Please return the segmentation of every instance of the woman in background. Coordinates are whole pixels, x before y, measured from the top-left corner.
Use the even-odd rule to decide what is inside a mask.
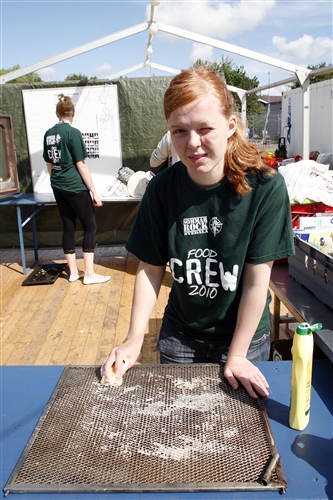
[[[83,284],[102,283],[108,281],[110,277],[94,273],[94,257],[96,226],[94,211],[94,206],[98,207],[103,204],[95,188],[85,159],[88,155],[80,131],[71,126],[75,113],[74,105],[70,97],[60,94],[55,113],[60,121],[46,132],[44,138],[44,149],[43,156],[50,176],[51,184],[63,224],[63,237],[62,241],[63,249],[69,270],[69,281],[73,282],[83,277]],[[75,251],[75,233],[77,216],[80,221],[84,232],[82,250],[83,248],[84,273],[78,270]]]

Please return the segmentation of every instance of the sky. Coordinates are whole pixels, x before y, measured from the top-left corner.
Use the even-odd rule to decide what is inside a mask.
[[[244,0],[222,1],[194,0],[162,0],[154,10],[154,20],[158,23],[169,25],[214,38],[235,46],[247,49],[301,66],[315,65],[325,61],[327,65],[333,63],[332,20],[332,0]],[[7,69],[19,64],[21,68],[150,20],[151,8],[149,0],[84,0],[1,0],[1,68]],[[148,30],[138,33],[40,70],[38,74],[45,81],[63,81],[69,74],[78,73],[105,80],[114,74],[142,63],[147,59]],[[276,67],[173,35],[159,32],[152,39],[150,62],[179,70],[187,68],[198,59],[216,61],[227,56],[236,67],[243,66],[249,78],[257,77],[261,86],[286,79],[291,75],[290,71],[282,70]],[[171,73],[153,68],[142,68],[123,76],[129,77],[165,76]],[[273,96],[288,88],[284,86],[270,90]]]

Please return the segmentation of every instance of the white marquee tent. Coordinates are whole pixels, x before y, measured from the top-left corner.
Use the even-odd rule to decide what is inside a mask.
[[[310,126],[309,119],[310,108],[309,89],[310,78],[320,74],[333,71],[331,66],[312,71],[300,66],[287,62],[244,48],[173,26],[155,20],[155,10],[161,1],[150,0],[151,8],[150,20],[93,41],[59,54],[3,75],[0,78],[0,83],[3,84],[24,75],[34,72],[76,56],[141,32],[148,30],[148,42],[146,52],[146,59],[142,63],[125,69],[110,76],[110,80],[115,79],[144,67],[148,69],[153,68],[161,70],[171,74],[178,74],[180,70],[175,69],[151,62],[150,57],[152,53],[152,39],[159,31],[184,38],[245,57],[288,71],[290,76],[286,79],[247,91],[228,85],[228,89],[237,93],[242,103],[242,116],[245,123],[246,119],[246,98],[248,94],[260,92],[267,89],[287,84],[298,80],[303,92],[303,159],[309,159]]]

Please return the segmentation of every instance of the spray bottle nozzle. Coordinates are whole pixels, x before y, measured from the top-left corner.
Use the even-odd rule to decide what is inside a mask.
[[[300,335],[307,335],[311,334],[311,333],[319,330],[322,328],[322,324],[321,323],[317,323],[313,325],[309,325],[311,324],[304,322],[299,324],[296,330],[296,334],[297,333]]]

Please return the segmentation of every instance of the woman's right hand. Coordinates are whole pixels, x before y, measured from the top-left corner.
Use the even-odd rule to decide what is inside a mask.
[[[98,194],[96,193],[91,193],[93,205],[97,207],[103,206],[102,205],[102,201]]]
[[[123,344],[113,349],[107,357],[103,362],[101,368],[101,376],[104,376],[106,382],[110,382],[111,369],[114,364],[115,376],[115,380],[117,381],[123,376],[126,371],[134,365],[140,355],[141,347],[138,343],[130,340],[126,340]]]

